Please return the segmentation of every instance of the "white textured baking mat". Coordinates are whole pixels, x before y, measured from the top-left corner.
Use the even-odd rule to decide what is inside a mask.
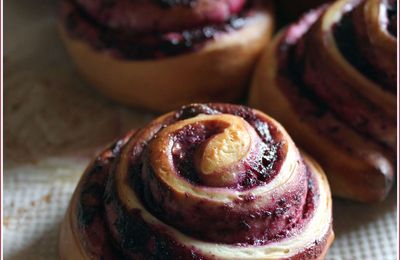
[[[138,127],[151,119],[151,115],[130,110],[112,103],[99,96],[83,84],[72,67],[57,36],[55,14],[56,7],[55,0],[43,0],[39,1],[23,0],[15,1],[9,0],[4,2],[5,26],[5,104],[4,127],[5,141],[4,204],[4,259],[57,259],[58,228],[70,197],[76,183],[91,156],[100,148],[132,127]],[[373,205],[363,205],[341,200],[334,200],[334,225],[336,239],[326,259],[396,259],[397,250],[396,235],[397,214],[395,191],[384,203]]]

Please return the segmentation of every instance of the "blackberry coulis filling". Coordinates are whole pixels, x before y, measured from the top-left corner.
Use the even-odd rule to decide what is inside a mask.
[[[235,185],[230,187],[239,190],[246,190],[262,184],[266,184],[271,181],[280,170],[282,159],[284,153],[281,148],[282,143],[276,141],[278,133],[276,129],[271,125],[267,126],[261,122],[261,120],[252,114],[250,110],[243,107],[235,111],[226,110],[226,112],[243,117],[256,131],[263,143],[259,148],[257,158],[253,158],[252,162],[246,164],[245,170],[241,175],[240,179]],[[223,130],[225,126],[215,122],[210,122],[209,124],[203,125],[190,125],[182,129],[176,133],[176,143],[175,148],[178,148],[174,154],[174,162],[179,173],[193,183],[202,185],[201,181],[198,179],[194,165],[194,151],[197,146],[212,136]],[[190,118],[200,114],[220,114],[221,112],[204,107],[188,107],[178,113],[177,118],[185,119],[190,113]]]
[[[198,176],[194,161],[195,151],[198,146],[212,136],[223,130],[223,126],[216,124],[211,123],[205,126],[193,125],[188,126],[176,133],[176,139],[173,154],[173,159],[179,174],[193,184],[202,185],[202,183]],[[275,175],[279,171],[282,153],[279,143],[269,142],[259,148],[259,156],[251,163],[246,164],[246,169],[241,174],[240,181],[229,188],[240,190],[245,190],[261,184],[265,184],[272,180]]]
[[[164,14],[160,21],[148,21],[154,24],[145,24],[146,21],[139,21],[144,14],[150,18],[152,8],[166,10],[178,7],[184,10],[190,10],[200,0],[182,1],[161,1],[143,0],[142,4],[147,8],[138,9],[139,14],[136,20],[134,13],[123,13],[123,7],[121,12],[107,12],[107,9],[113,9],[116,1],[104,1],[95,4],[82,0],[63,0],[61,10],[63,22],[68,32],[72,37],[85,41],[98,50],[107,50],[117,57],[136,60],[142,60],[174,56],[201,49],[207,41],[213,40],[219,35],[241,29],[253,14],[252,9],[256,6],[262,4],[257,0],[227,0],[229,9],[216,14],[211,10],[205,12],[206,19],[197,13],[197,19],[190,19],[190,14],[185,13],[186,17],[176,21],[172,21],[168,24],[164,25],[164,20],[174,13]],[[122,21],[113,19],[112,15],[119,17],[128,15],[130,16]]]

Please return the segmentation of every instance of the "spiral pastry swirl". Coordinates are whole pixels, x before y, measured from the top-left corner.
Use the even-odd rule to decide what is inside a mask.
[[[331,224],[331,201],[329,187],[322,170],[310,159],[301,155],[287,133],[277,122],[260,112],[246,107],[224,104],[193,104],[162,116],[135,133],[131,133],[106,150],[89,166],[78,185],[63,223],[60,238],[60,251],[62,259],[249,259],[322,259],[333,239]]]
[[[362,201],[378,201],[384,198],[392,185],[393,177],[393,167],[396,155],[396,79],[397,75],[396,62],[396,25],[393,21],[397,4],[393,1],[373,0],[340,0],[328,6],[323,6],[306,14],[296,23],[283,30],[275,39],[273,45],[266,51],[253,80],[251,104],[269,113],[280,120],[299,143],[319,161],[327,172],[334,194]],[[262,102],[268,96],[275,96],[273,102]]]

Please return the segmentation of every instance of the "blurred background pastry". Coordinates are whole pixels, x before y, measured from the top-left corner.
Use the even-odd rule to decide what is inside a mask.
[[[396,16],[397,5],[396,1],[372,0],[340,0],[330,5],[308,12],[296,23],[289,26],[278,34],[264,55],[256,71],[253,82],[250,104],[268,113],[282,122],[297,143],[317,159],[327,173],[334,194],[344,197],[366,202],[383,200],[392,186],[396,156],[396,137],[397,133],[396,120],[396,80],[397,74],[396,59],[397,55]]]
[[[112,1],[62,0],[61,8],[60,29],[62,38],[73,60],[81,73],[91,85],[107,96],[122,103],[157,111],[167,111],[189,102],[220,101],[236,101],[243,100],[254,66],[261,52],[272,34],[274,21],[270,2],[260,0],[220,0],[214,1],[206,0],[188,1],[144,0],[136,1],[122,0]]]

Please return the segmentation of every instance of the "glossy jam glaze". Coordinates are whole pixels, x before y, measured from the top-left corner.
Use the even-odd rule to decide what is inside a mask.
[[[201,18],[200,21],[193,23],[194,19],[188,14],[186,20],[176,21],[165,28],[157,25],[164,25],[166,18],[182,17],[173,12],[169,13],[170,7],[163,7],[154,1],[121,1],[121,2],[141,4],[147,6],[153,7],[166,13],[162,16],[162,23],[155,21],[146,21],[146,18],[154,17],[148,14],[156,10],[145,11],[140,8],[133,10],[129,17],[137,26],[131,28],[110,26],[115,23],[107,24],[102,23],[96,18],[112,19],[105,9],[105,14],[94,10],[103,9],[97,5],[90,7],[89,1],[84,1],[87,8],[83,8],[78,1],[70,0],[63,0],[61,3],[61,15],[63,23],[70,35],[75,38],[83,40],[90,44],[94,48],[100,50],[106,50],[112,53],[116,57],[128,59],[142,60],[174,56],[184,53],[200,49],[206,42],[214,39],[219,35],[231,32],[240,29],[245,25],[248,18],[252,16],[252,11],[253,6],[261,5],[257,0],[252,0],[245,4],[245,1],[234,0],[241,2],[236,4],[232,4],[234,10],[225,15],[222,20]],[[181,9],[190,11],[192,7],[179,5]],[[119,17],[125,17],[118,11],[114,16]],[[95,13],[95,17],[87,9]]]
[[[78,202],[78,223],[80,236],[85,242],[84,246],[95,257],[108,258],[147,259],[151,258],[180,259],[213,259],[194,248],[186,246],[168,230],[148,222],[140,209],[129,209],[125,206],[115,179],[119,171],[119,166],[124,157],[128,157],[128,175],[127,183],[136,194],[143,206],[156,218],[187,235],[203,241],[230,244],[243,247],[264,245],[295,236],[313,216],[314,210],[319,198],[316,182],[307,165],[299,158],[299,167],[296,171],[295,185],[282,194],[276,193],[264,205],[254,206],[261,198],[251,193],[236,200],[218,205],[213,201],[206,199],[195,200],[192,194],[185,194],[187,204],[194,204],[183,212],[175,209],[174,190],[158,180],[156,175],[151,170],[153,166],[148,165],[147,145],[162,130],[177,122],[203,114],[234,114],[240,116],[256,128],[263,141],[271,143],[281,140],[281,134],[275,126],[246,107],[216,104],[218,105],[191,105],[176,112],[151,125],[150,138],[141,139],[138,143],[130,143],[137,137],[142,135],[141,131],[128,135],[101,154],[88,169],[81,186]],[[316,245],[298,255],[299,259],[305,255],[319,255],[326,242],[324,237],[321,241],[316,241]],[[199,182],[194,185],[210,191],[242,190],[240,186],[224,188],[203,187]],[[208,127],[208,135],[216,134],[219,130],[214,121]],[[244,188],[250,191],[267,184],[261,181],[253,186]],[[286,155],[283,150],[275,163],[280,166]],[[192,178],[178,174],[186,181],[193,182]],[[186,150],[188,146],[182,145],[181,149]],[[276,165],[272,169],[279,170]],[[198,129],[193,133],[200,133]]]

